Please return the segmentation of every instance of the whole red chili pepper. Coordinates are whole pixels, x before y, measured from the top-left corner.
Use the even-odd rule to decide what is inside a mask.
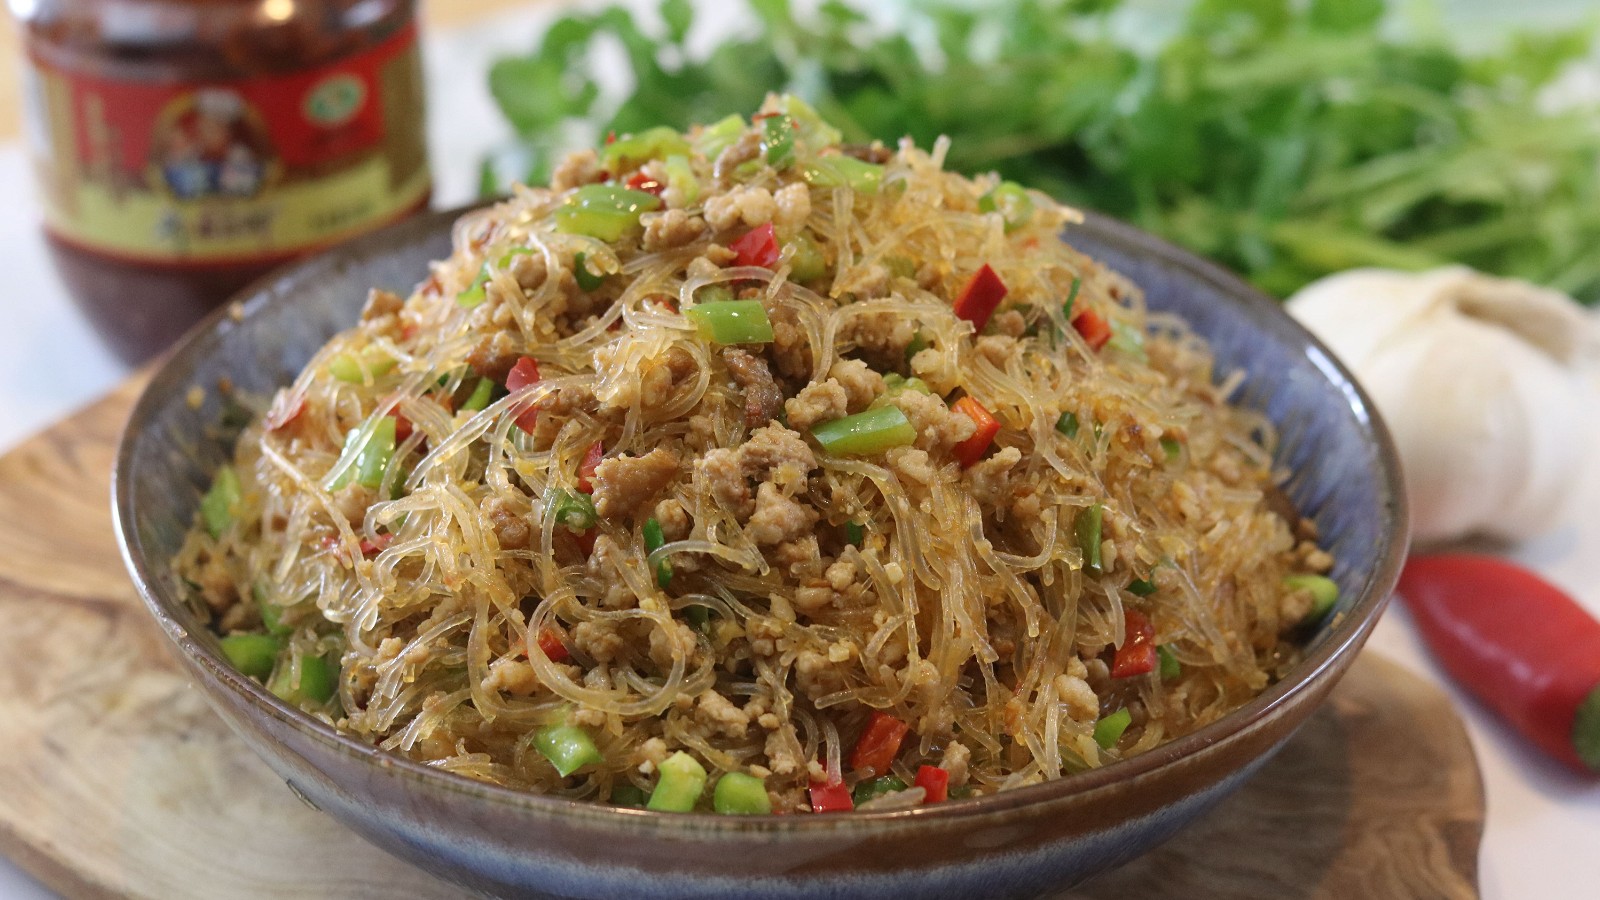
[[[1547,753],[1587,774],[1600,774],[1600,623],[1567,595],[1529,571],[1502,560],[1465,554],[1443,554],[1411,558],[1400,577],[1398,591],[1432,653],[1455,681]]]

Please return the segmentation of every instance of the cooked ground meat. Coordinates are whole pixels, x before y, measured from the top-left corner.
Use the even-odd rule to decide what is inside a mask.
[[[784,395],[774,380],[764,359],[741,348],[727,348],[722,351],[722,356],[731,376],[743,391],[745,404],[745,421],[748,427],[755,428],[762,426],[773,420],[784,409]]]
[[[594,503],[597,513],[604,518],[622,518],[632,515],[635,510],[651,501],[677,475],[679,460],[671,451],[658,448],[640,457],[618,456],[605,460],[599,464],[592,479]]]

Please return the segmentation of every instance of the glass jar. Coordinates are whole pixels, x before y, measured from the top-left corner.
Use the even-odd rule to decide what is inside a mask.
[[[48,244],[67,287],[102,337],[125,359],[133,363],[155,354],[226,297],[280,263],[386,224],[425,206],[432,190],[425,151],[415,0],[6,0],[23,27],[26,55],[25,126],[37,175]]]

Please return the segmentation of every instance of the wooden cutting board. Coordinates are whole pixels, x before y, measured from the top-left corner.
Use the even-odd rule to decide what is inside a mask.
[[[225,728],[181,674],[125,574],[109,521],[109,472],[118,431],[144,379],[138,378],[0,459],[0,796],[0,850],[53,889],[72,897],[199,898],[270,897],[455,898],[459,892],[388,856],[304,805]],[[1174,897],[1285,898],[1476,897],[1478,852],[1484,824],[1484,797],[1473,751],[1444,694],[1370,652],[1359,660],[1326,706],[1253,781],[1167,845],[1060,898]]]

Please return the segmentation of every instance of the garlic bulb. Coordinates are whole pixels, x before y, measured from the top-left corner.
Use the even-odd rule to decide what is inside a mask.
[[[1582,467],[1592,458],[1600,396],[1600,324],[1564,295],[1522,282],[1489,277],[1460,266],[1416,274],[1370,269],[1341,273],[1310,285],[1290,300],[1289,311],[1327,344],[1355,372],[1390,427],[1402,461],[1412,513],[1413,538],[1421,543],[1480,534],[1515,540],[1546,532],[1565,522]]]

